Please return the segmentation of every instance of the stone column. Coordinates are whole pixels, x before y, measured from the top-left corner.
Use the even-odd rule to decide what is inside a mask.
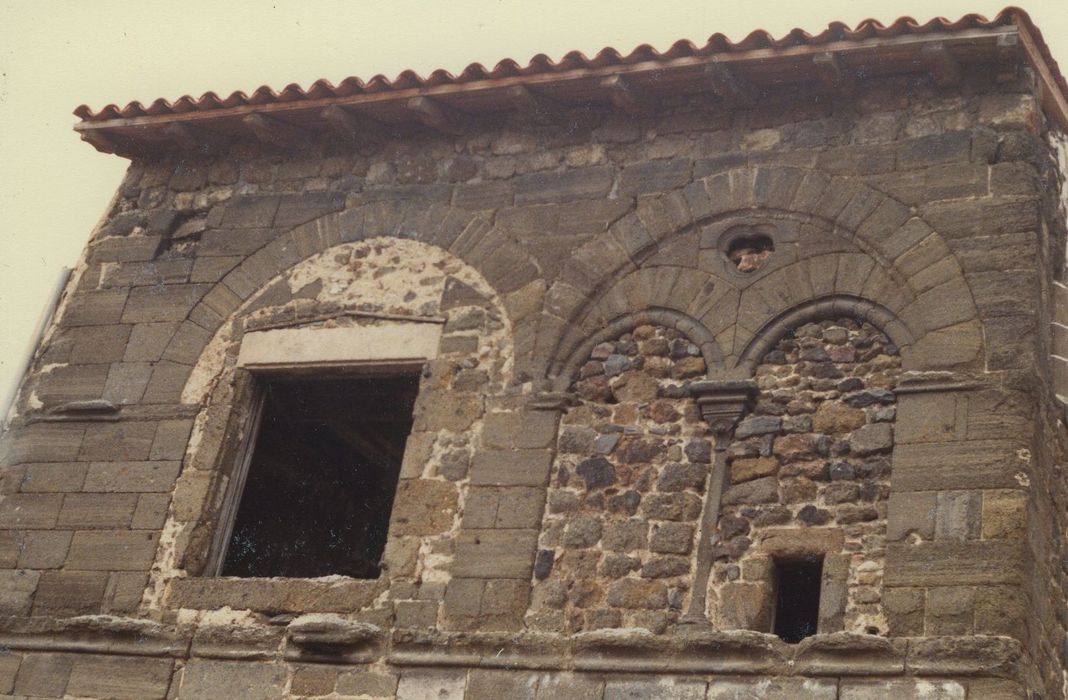
[[[712,565],[713,539],[719,517],[722,496],[727,480],[726,452],[738,423],[749,410],[757,389],[753,380],[707,380],[690,384],[690,392],[714,435],[714,456],[706,481],[705,495],[698,537],[697,559],[690,604],[680,622],[687,624],[707,624],[706,604],[708,583]]]

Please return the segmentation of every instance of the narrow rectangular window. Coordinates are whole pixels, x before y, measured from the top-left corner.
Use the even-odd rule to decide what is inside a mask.
[[[261,402],[244,472],[235,475],[238,502],[225,541],[219,572],[222,576],[307,578],[338,574],[358,578],[377,578],[407,438],[412,426],[412,415],[420,375],[411,373],[402,375],[323,378],[259,378]]]
[[[776,603],[774,633],[787,643],[796,643],[809,636],[816,634],[818,625],[823,558],[818,556],[812,556],[799,559],[775,560],[776,586]]]

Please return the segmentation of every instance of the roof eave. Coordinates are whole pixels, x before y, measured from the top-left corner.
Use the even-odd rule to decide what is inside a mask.
[[[358,140],[363,132],[400,124],[420,123],[447,133],[463,133],[466,120],[479,113],[544,107],[543,112],[566,111],[595,103],[638,111],[659,94],[687,92],[708,94],[712,101],[734,106],[756,93],[812,83],[817,91],[834,92],[851,91],[859,78],[926,73],[942,84],[953,83],[955,67],[978,63],[1017,64],[1024,60],[1035,69],[1043,109],[1058,127],[1068,132],[1068,102],[1040,36],[1029,22],[1016,22],[1001,26],[839,41],[822,44],[734,51],[546,73],[355,94],[350,96],[276,101],[225,108],[80,122],[74,129],[99,151],[135,156],[160,150],[179,150],[250,134],[271,143],[299,142],[302,134],[335,133]]]

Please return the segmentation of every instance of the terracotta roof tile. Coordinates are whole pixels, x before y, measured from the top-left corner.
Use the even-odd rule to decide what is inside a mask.
[[[999,27],[1009,25],[1022,25],[1032,34],[1062,93],[1068,95],[1068,86],[1040,33],[1024,10],[1009,6],[991,20],[977,14],[969,14],[955,21],[939,17],[921,24],[910,17],[901,17],[888,26],[869,18],[852,28],[841,22],[834,22],[816,35],[797,28],[777,39],[764,30],[754,31],[737,43],[720,33],[712,35],[704,46],[699,47],[686,40],[676,42],[664,53],[644,43],[624,56],[609,46],[590,58],[578,51],[571,51],[556,62],[544,54],[536,55],[524,66],[511,59],[501,60],[491,71],[477,63],[469,65],[457,76],[439,68],[425,78],[410,70],[404,71],[392,80],[378,74],[366,82],[356,77],[345,78],[337,87],[324,79],[317,80],[307,90],[293,83],[278,92],[265,85],[256,89],[251,95],[238,91],[222,99],[211,91],[197,98],[187,95],[171,102],[160,98],[147,107],[136,101],[121,108],[113,103],[95,112],[86,105],[79,106],[73,113],[86,122],[100,122],[114,119],[196,112],[203,112],[241,106],[323,99],[446,85],[452,85],[514,77],[562,73],[573,70],[599,68],[748,51],[759,49],[779,49],[800,46],[816,46],[837,42]]]

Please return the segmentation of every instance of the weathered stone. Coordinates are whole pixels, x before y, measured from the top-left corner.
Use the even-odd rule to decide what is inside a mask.
[[[771,621],[770,592],[766,586],[746,583],[730,583],[725,585],[720,596],[720,606],[718,614],[724,629],[741,629],[761,631],[768,631]]]
[[[548,478],[550,466],[550,452],[541,450],[511,450],[501,451],[482,452],[475,455],[470,471],[471,483],[479,485],[520,486],[544,486]]]
[[[935,529],[935,538],[940,539],[977,539],[981,529],[981,513],[982,503],[980,494],[976,492],[964,491],[947,491],[938,493]]]
[[[604,528],[603,539],[603,546],[607,551],[627,552],[644,548],[647,543],[648,524],[644,520],[634,519],[624,521],[607,523]]]
[[[593,490],[610,486],[616,482],[616,475],[614,467],[608,460],[601,457],[595,457],[583,461],[576,468],[576,472],[583,480],[587,490]]]
[[[1026,529],[1026,493],[1016,490],[992,490],[982,492],[982,539],[1021,539],[1025,537]]]
[[[675,492],[664,494],[649,494],[642,498],[641,505],[644,515],[649,518],[659,520],[691,520],[696,518],[700,511],[700,500],[692,494]]]
[[[67,568],[95,571],[119,570],[139,571],[149,566],[155,553],[159,536],[159,532],[98,530],[75,533],[66,564]]]
[[[392,673],[364,671],[343,671],[338,677],[336,684],[336,690],[343,695],[364,695],[376,698],[394,697],[398,683],[398,676]]]
[[[894,444],[893,429],[889,423],[877,423],[864,426],[854,432],[850,437],[849,444],[853,453],[862,456],[886,451],[892,448]]]
[[[669,190],[682,186],[689,181],[692,164],[688,159],[670,159],[668,160],[654,160],[624,168],[620,176],[620,190],[627,195],[642,195]]]
[[[612,169],[607,166],[601,166],[571,170],[563,173],[534,173],[517,177],[514,182],[516,190],[515,201],[517,205],[562,202],[578,199],[596,199],[606,196],[614,180]]]
[[[924,540],[934,539],[936,518],[936,492],[891,492],[889,500],[886,538],[891,541],[900,541],[914,533]]]
[[[248,700],[279,700],[283,697],[287,674],[285,665],[259,662],[235,662],[194,659],[186,666],[182,678],[182,696],[203,697],[222,696],[248,698]]]
[[[667,522],[653,526],[649,543],[650,551],[663,553],[686,554],[692,549],[694,531],[692,526],[684,523]]]
[[[6,616],[25,616],[29,614],[34,595],[41,573],[36,571],[20,570],[1,570],[0,575],[0,581],[3,585],[0,589],[0,612]]]
[[[650,581],[628,578],[624,578],[609,585],[607,592],[607,604],[617,607],[629,609],[660,609],[667,606],[667,590],[663,583],[654,580]]]
[[[974,624],[975,589],[968,587],[947,586],[928,589],[925,630],[929,635],[967,635],[972,633]]]
[[[637,402],[642,403],[651,401],[656,398],[659,385],[656,379],[644,373],[631,371],[622,373],[618,379],[612,382],[611,386],[612,393],[616,400],[622,402]],[[608,366],[606,362],[606,372]]]
[[[673,463],[664,466],[657,484],[658,490],[665,492],[673,492],[688,489],[702,490],[705,479],[706,467],[699,464],[679,463]]]
[[[602,525],[600,520],[593,518],[582,517],[574,519],[569,522],[565,531],[564,544],[568,547],[577,548],[592,547],[601,539],[602,531]]]
[[[391,518],[391,533],[397,536],[425,536],[441,534],[450,529],[453,524],[457,508],[458,496],[456,487],[448,482],[424,479],[404,479],[399,482],[394,500],[393,511]]]
[[[776,455],[787,460],[805,460],[813,458],[818,454],[812,435],[792,434],[775,438],[773,450]]]
[[[465,578],[529,578],[532,572],[537,532],[532,530],[517,530],[476,530],[464,531],[457,542],[455,559],[452,566],[453,576]]]
[[[80,655],[74,663],[66,690],[68,694],[85,697],[106,697],[118,700],[161,700],[166,697],[174,661],[170,659],[126,658],[112,656]]]
[[[862,410],[846,407],[835,403],[827,402],[820,406],[813,418],[813,424],[815,431],[823,433],[846,433],[861,427],[866,423],[866,415]]]
[[[778,461],[773,458],[757,458],[753,459],[736,459],[731,462],[731,483],[737,484],[763,477],[774,476],[778,471]]]
[[[730,487],[724,494],[723,502],[728,505],[745,504],[778,503],[779,499],[778,480],[773,477],[767,477]]]
[[[739,439],[745,438],[757,435],[772,434],[778,432],[781,428],[782,422],[781,418],[770,416],[752,416],[743,420],[738,426],[735,431],[735,437]]]
[[[706,440],[694,440],[687,443],[684,452],[689,461],[699,463],[710,463],[712,460],[712,446],[710,441]]]
[[[543,411],[533,411],[520,413],[491,413],[486,416],[483,431],[483,441],[488,447],[513,449],[528,449],[549,447],[556,434],[556,421],[554,413]]]
[[[832,553],[841,551],[844,540],[843,531],[837,528],[814,528],[805,529],[773,528],[766,530],[760,544],[761,551],[775,557],[793,558],[819,554]]]
[[[1022,553],[1017,543],[1001,541],[973,541],[945,540],[912,544],[888,544],[887,551],[888,564],[884,577],[884,585],[891,586],[984,585],[1018,582],[1023,572],[1020,561]]]

